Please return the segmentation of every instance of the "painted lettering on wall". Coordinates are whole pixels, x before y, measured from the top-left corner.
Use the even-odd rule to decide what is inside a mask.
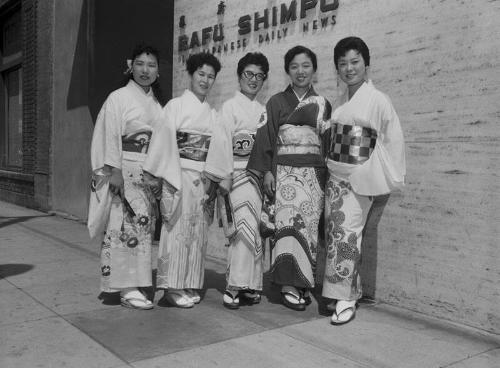
[[[251,41],[259,44],[268,43],[287,37],[289,27],[297,21],[301,21],[299,31],[303,33],[312,32],[325,29],[336,24],[336,14],[329,13],[339,8],[339,0],[293,0],[288,3],[283,3],[258,11],[240,16],[237,23],[237,33],[238,39],[233,41],[226,41],[223,24],[216,24],[188,34],[181,34],[178,38],[178,50],[183,63],[190,52],[197,52],[201,51],[215,53],[224,53],[237,51],[245,48]],[[312,19],[308,15],[317,8],[319,2],[319,15]]]

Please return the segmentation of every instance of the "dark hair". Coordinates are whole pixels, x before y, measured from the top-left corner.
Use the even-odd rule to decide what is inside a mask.
[[[194,54],[190,55],[186,62],[187,71],[191,75],[193,75],[195,71],[199,68],[203,67],[203,65],[209,65],[214,69],[216,77],[221,68],[221,65],[219,61],[215,56],[210,53],[206,52],[201,52]]]
[[[337,70],[338,70],[338,60],[348,52],[348,51],[353,50],[358,51],[362,55],[365,65],[368,66],[370,65],[370,56],[368,47],[362,39],[358,37],[347,37],[342,39],[338,42],[334,48],[334,63]]]
[[[149,54],[147,55],[152,55],[156,58],[159,69],[160,58],[160,54],[158,50],[154,47],[144,43],[136,45],[132,52],[131,56],[132,64],[136,58],[144,53]],[[151,85],[152,90],[154,95],[159,103],[163,106],[165,105],[166,101],[163,94],[159,81],[159,76]],[[134,79],[131,72],[128,79]]]
[[[240,78],[243,71],[246,66],[252,64],[260,67],[265,75],[264,81],[266,80],[269,69],[269,65],[268,60],[265,55],[259,52],[252,53],[248,53],[243,57],[239,60],[237,68],[237,74]]]
[[[289,66],[292,61],[296,55],[301,54],[305,54],[311,59],[313,66],[314,71],[318,70],[317,69],[317,59],[316,55],[313,51],[306,47],[298,45],[288,50],[284,58],[284,67],[287,74],[289,73]]]

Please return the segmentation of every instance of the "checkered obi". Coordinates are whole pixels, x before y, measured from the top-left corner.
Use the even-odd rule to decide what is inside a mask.
[[[122,149],[123,151],[143,153],[147,153],[152,133],[151,131],[147,131],[141,132],[125,136],[122,136]]]
[[[255,140],[255,132],[245,131],[240,131],[235,133],[232,140],[233,150],[233,154],[234,160],[247,160],[250,154],[254,144]]]
[[[206,161],[208,151],[210,144],[211,136],[209,135],[198,134],[183,132],[177,132],[177,144],[179,152],[181,158],[197,161]]]
[[[319,136],[315,128],[307,125],[303,125],[299,126],[290,124],[285,124],[280,127],[278,134],[278,139],[277,144],[278,146],[277,155],[301,154],[321,154],[321,145]]]
[[[328,157],[334,161],[352,164],[361,164],[368,160],[376,145],[377,133],[374,129],[359,126],[347,125],[336,123],[332,128],[332,138]]]

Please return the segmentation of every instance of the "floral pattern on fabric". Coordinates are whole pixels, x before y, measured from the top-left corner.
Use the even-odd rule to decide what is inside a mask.
[[[125,209],[118,197],[114,197],[108,225],[101,248],[101,291],[113,291],[117,288],[151,285],[151,245],[156,219],[155,200],[149,188],[143,183],[140,162],[124,160],[122,169],[124,181],[124,193],[130,206],[135,213],[134,217]]]
[[[330,180],[327,185],[326,192],[326,197],[330,204],[330,209],[327,233],[327,267],[325,271],[325,276],[329,282],[336,283],[346,280],[352,280],[356,278],[359,271],[358,266],[360,258],[360,253],[357,246],[358,239],[356,233],[346,231],[342,226],[345,220],[345,214],[342,210],[343,204],[343,197],[352,190],[348,182],[342,181],[337,183]]]

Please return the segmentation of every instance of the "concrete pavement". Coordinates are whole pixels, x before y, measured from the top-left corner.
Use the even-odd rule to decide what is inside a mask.
[[[225,264],[222,260],[213,257],[208,261],[202,303],[188,310],[157,306],[152,311],[137,311],[120,307],[116,298],[99,298],[99,246],[90,244],[84,224],[6,203],[0,201],[0,367],[89,367],[104,368],[135,367],[139,368],[160,367],[335,367],[496,368],[500,367],[500,336],[429,317],[382,303],[362,303],[353,322],[343,326],[331,326],[322,301],[319,297],[305,312],[293,312],[279,304],[278,292],[266,281],[262,304],[233,311],[223,308],[220,297],[224,287]],[[156,292],[155,304],[161,296],[161,292]]]

